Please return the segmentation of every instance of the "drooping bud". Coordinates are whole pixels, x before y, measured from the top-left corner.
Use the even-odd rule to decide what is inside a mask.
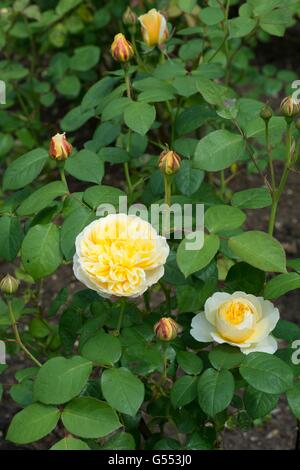
[[[273,114],[272,108],[268,105],[264,105],[266,106],[263,106],[260,112],[260,117],[265,121],[269,121]]]
[[[181,157],[174,151],[167,149],[169,150],[164,150],[161,154],[159,160],[159,167],[162,173],[168,176],[170,176],[178,172],[180,168],[181,164]]]
[[[67,141],[65,133],[61,134],[58,133],[54,136],[53,136],[50,143],[49,152],[50,157],[56,160],[65,160],[69,157],[72,152],[73,146]]]
[[[173,341],[182,330],[181,326],[174,320],[172,318],[168,317],[162,317],[154,326],[154,331],[156,335],[157,338],[163,341]]]
[[[292,96],[289,96],[285,98],[281,101],[280,108],[281,113],[284,117],[291,118],[297,115],[300,111],[300,104],[299,102],[294,100]]]
[[[138,19],[137,16],[133,10],[128,6],[123,15],[123,23],[127,26],[132,26],[136,24]]]
[[[20,283],[17,279],[12,276],[8,274],[1,280],[0,285],[0,289],[2,293],[9,295],[15,294],[18,289]]]
[[[122,33],[117,33],[119,34],[115,35],[114,40],[111,46],[111,54],[114,60],[118,61],[119,62],[126,62],[130,60],[133,56],[134,52],[133,48],[131,44],[125,37]]]

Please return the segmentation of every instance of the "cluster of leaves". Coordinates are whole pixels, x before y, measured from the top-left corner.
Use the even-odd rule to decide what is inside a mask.
[[[9,155],[17,137],[16,159],[9,159],[3,178],[3,202],[0,208],[0,257],[16,264],[16,275],[27,287],[22,298],[13,298],[12,305],[16,319],[30,325],[22,334],[23,341],[44,361],[42,367],[18,370],[9,394],[23,409],[14,416],[6,438],[18,444],[27,444],[41,439],[55,429],[63,437],[63,428],[69,434],[54,444],[53,449],[211,449],[217,445],[217,432],[227,425],[247,429],[273,411],[281,394],[286,394],[291,411],[300,420],[300,368],[291,361],[293,340],[300,338],[300,328],[284,320],[279,322],[274,335],[288,343],[274,355],[255,353],[245,356],[237,349],[226,345],[215,346],[197,343],[189,334],[192,315],[202,309],[207,298],[220,289],[230,293],[239,290],[273,300],[300,286],[300,260],[287,260],[283,247],[273,236],[262,231],[245,229],[247,209],[269,208],[273,197],[263,179],[262,186],[233,193],[225,183],[238,175],[233,166],[246,167],[249,172],[266,172],[268,153],[264,146],[265,124],[260,115],[262,94],[275,95],[294,78],[293,73],[266,66],[260,71],[250,64],[257,41],[267,41],[271,35],[282,36],[299,10],[299,2],[289,2],[249,0],[236,9],[238,15],[229,17],[225,6],[239,3],[211,0],[200,8],[197,1],[185,0],[170,1],[167,7],[170,20],[178,25],[164,51],[139,45],[143,65],[131,65],[128,70],[132,88],[130,96],[125,92],[124,69],[106,70],[105,78],[98,79],[96,69],[101,54],[97,31],[110,23],[110,15],[121,16],[120,2],[108,2],[104,8],[90,10],[90,2],[59,0],[49,11],[42,1],[39,9],[25,0],[9,5],[1,45],[9,40],[8,57],[0,65],[8,85],[8,109],[22,106],[22,120],[16,112],[1,111],[0,123],[3,134],[0,144],[1,155]],[[201,203],[205,205],[205,239],[203,249],[195,252],[186,249],[187,240],[170,240],[170,251],[161,285],[167,298],[148,315],[140,304],[126,301],[123,327],[119,336],[115,335],[121,304],[102,299],[91,290],[84,290],[70,297],[65,287],[56,296],[47,312],[42,309],[38,282],[57,272],[61,265],[70,263],[75,251],[75,238],[96,216],[96,208],[103,203],[118,205],[119,196],[127,194],[131,202],[140,201],[147,205],[161,201],[164,193],[163,176],[157,168],[157,154],[166,142],[184,158],[172,184],[172,201],[181,205]],[[42,117],[41,107],[52,107],[59,93],[70,100],[60,125],[78,144],[64,166],[68,183],[59,177],[60,166],[50,160],[41,131]],[[154,337],[153,326],[157,320],[176,310],[184,333],[166,346]],[[269,146],[273,148],[273,159],[283,159],[286,119],[276,115],[269,122]],[[24,54],[20,40],[27,41],[42,54],[52,57],[44,74],[44,62],[26,65],[16,61]],[[0,338],[9,338],[10,319],[6,302],[0,301]],[[125,193],[123,184],[107,185],[113,174],[120,175],[123,167],[130,170],[131,179]],[[16,352],[18,347],[9,343],[9,352]],[[175,433],[164,431],[167,422]],[[293,136],[297,140],[299,131],[292,127]],[[102,64],[111,60],[104,53]],[[103,30],[112,40],[108,26]],[[25,116],[32,118],[23,126]],[[17,51],[17,60],[9,51]],[[77,135],[87,135],[83,142]]]

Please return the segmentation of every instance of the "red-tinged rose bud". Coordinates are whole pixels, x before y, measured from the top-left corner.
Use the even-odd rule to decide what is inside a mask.
[[[154,326],[154,331],[156,335],[157,338],[163,341],[169,341],[174,340],[177,336],[182,330],[181,326],[174,320],[172,318],[168,317],[162,317]]]
[[[2,293],[9,295],[15,294],[18,289],[20,283],[17,279],[12,276],[8,274],[1,280],[0,285],[0,289]]]
[[[300,104],[299,102],[294,100],[292,96],[289,96],[285,98],[281,101],[280,108],[281,113],[284,117],[291,118],[295,116],[299,113],[300,109]]]
[[[73,148],[71,144],[67,141],[65,134],[65,133],[61,134],[57,133],[56,135],[52,137],[50,144],[49,150],[49,154],[53,159],[61,161],[62,160],[66,160],[71,153]]]
[[[159,167],[162,173],[168,176],[170,176],[178,172],[180,168],[181,164],[181,159],[179,155],[175,152],[171,150],[166,150],[161,153],[159,160]]]
[[[130,60],[133,56],[134,52],[133,48],[131,44],[125,37],[122,33],[118,33],[114,38],[114,40],[111,46],[111,54],[114,60],[118,61],[119,62],[126,62]]]

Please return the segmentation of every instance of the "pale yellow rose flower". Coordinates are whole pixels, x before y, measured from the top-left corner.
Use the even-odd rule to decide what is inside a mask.
[[[204,312],[199,313],[193,318],[192,323],[191,335],[199,342],[209,342],[226,343],[239,348],[245,355],[255,351],[273,354],[277,349],[277,343],[274,337],[269,334],[275,327],[279,319],[279,311],[272,303],[262,298],[242,292],[236,292],[232,294],[217,292],[205,302]]]
[[[169,253],[169,247],[165,238],[158,235],[157,231],[147,222],[139,217],[122,214],[111,214],[90,224],[76,237],[76,251],[73,262],[73,266],[75,277],[89,288],[98,292],[100,296],[108,297],[113,296],[136,297],[141,295],[152,285],[158,282],[164,273],[164,265]]]
[[[141,15],[138,19],[141,24],[142,30],[141,30],[144,42],[150,47],[163,44],[169,38],[169,34],[166,20],[164,16],[159,12],[155,9],[151,9],[147,14]]]

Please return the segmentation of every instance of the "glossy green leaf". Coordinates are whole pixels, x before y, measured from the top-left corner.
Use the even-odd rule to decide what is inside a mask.
[[[192,402],[197,396],[197,377],[186,375],[188,376],[183,376],[177,379],[173,385],[171,392],[171,402],[174,408],[180,408]]]
[[[11,189],[13,190],[22,188],[33,181],[41,172],[46,162],[49,157],[48,152],[41,148],[38,148],[27,153],[12,162],[5,172],[3,179],[3,189],[6,190]]]
[[[60,250],[59,237],[59,230],[57,226],[51,223],[46,225],[37,225],[29,229],[23,241],[21,251],[21,257],[24,268],[34,279],[39,279],[47,276],[56,271],[62,261],[62,255]]]
[[[284,392],[293,386],[293,374],[291,368],[284,362],[275,356],[265,353],[259,352],[255,352],[247,355],[240,367],[240,372],[243,378],[255,389],[266,393],[279,394]]]
[[[89,361],[79,356],[75,356],[69,359],[61,357],[56,357],[48,360],[40,369],[37,375],[34,386],[34,395],[36,400],[46,404],[61,404],[69,401],[80,393],[85,385],[92,370],[92,363]]]
[[[208,171],[219,171],[229,167],[243,156],[244,147],[244,143],[243,139],[240,135],[232,133],[226,130],[218,130],[210,133],[200,140],[195,151],[194,163],[194,167]]]
[[[144,399],[144,386],[140,379],[135,376],[131,371],[124,367],[119,368],[114,368],[105,370],[102,375],[101,380],[101,385],[103,394],[108,403],[115,409],[123,413],[133,416],[136,414]]]
[[[64,183],[59,181],[49,183],[33,192],[30,196],[23,201],[17,210],[17,214],[23,216],[33,215],[40,211],[49,205],[58,197],[65,195],[69,191]]]
[[[210,231],[208,232],[216,233],[229,230],[234,230],[242,225],[246,221],[246,216],[240,209],[226,205],[217,205],[209,208],[205,213],[205,227]]]
[[[121,424],[115,411],[106,403],[94,398],[86,397],[82,397],[72,400],[64,409],[62,415],[62,420],[64,425],[69,432],[77,436],[84,438],[89,438],[94,439],[103,437],[117,430],[121,425]]]
[[[121,347],[120,340],[116,337],[111,335],[104,332],[99,332],[87,340],[84,344],[81,351],[82,356],[94,362],[95,364],[105,366],[112,365],[120,359],[121,355]]]
[[[20,249],[23,236],[21,224],[19,218],[6,215],[0,218],[0,257],[4,258],[7,261],[13,261],[16,257]]]
[[[138,133],[138,134],[145,135],[151,127],[155,119],[156,114],[155,107],[146,103],[140,102],[132,102],[125,108],[124,115],[124,120],[126,125],[132,130]]]
[[[209,264],[214,257],[218,251],[220,243],[218,236],[211,234],[213,235],[204,235],[204,243],[202,249],[192,249],[194,245],[194,239],[185,238],[181,242],[178,249],[177,254],[177,262],[180,269],[183,274],[187,277],[192,274],[200,270]]]
[[[79,439],[77,439],[71,436],[69,436],[62,439],[52,446],[50,450],[57,451],[78,451],[82,451],[90,450],[89,446],[83,441]]]
[[[234,391],[234,379],[231,373],[227,370],[216,371],[213,369],[207,369],[200,377],[198,384],[198,399],[200,406],[205,413],[212,417],[219,413],[228,407],[233,397]]]
[[[57,425],[60,415],[59,409],[53,406],[48,406],[38,403],[34,403],[16,414],[11,421],[7,434],[6,439],[15,443],[16,444],[26,444],[37,441],[51,432]]]

